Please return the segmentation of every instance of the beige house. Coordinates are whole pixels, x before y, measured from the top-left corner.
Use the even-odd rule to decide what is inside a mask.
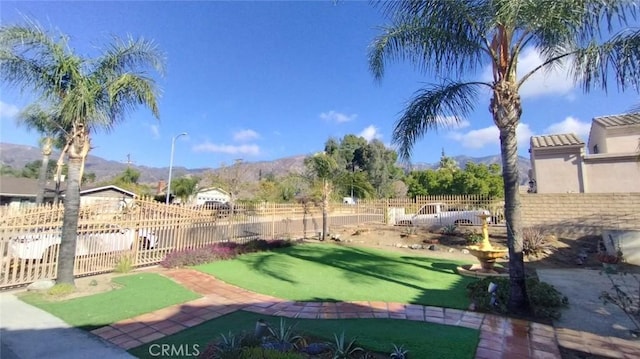
[[[602,193],[625,192],[640,192],[640,113],[598,117],[593,119],[587,144],[575,134],[556,134],[531,137],[530,144],[531,171],[529,192],[544,193]]]
[[[210,188],[205,188],[198,191],[195,197],[195,203],[192,204],[201,205],[206,202],[211,201],[221,202],[225,203],[230,201],[230,197],[229,193],[220,188],[216,187],[212,187]]]

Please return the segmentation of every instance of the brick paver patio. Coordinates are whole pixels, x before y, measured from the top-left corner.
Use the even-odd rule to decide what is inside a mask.
[[[532,322],[470,311],[410,304],[379,302],[294,302],[252,292],[225,283],[209,275],[190,269],[176,269],[162,273],[204,297],[185,303],[179,304],[112,324],[92,331],[96,335],[124,349],[129,349],[161,338],[235,311],[242,310],[263,314],[292,318],[319,319],[352,318],[388,318],[421,321],[466,327],[480,330],[480,341],[475,355],[475,359],[513,358],[534,359],[561,358],[558,345],[597,355],[615,358],[640,358],[640,343],[612,337],[601,337],[594,334],[559,328]]]

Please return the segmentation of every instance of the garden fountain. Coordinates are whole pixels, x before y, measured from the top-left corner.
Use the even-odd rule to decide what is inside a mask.
[[[459,273],[463,275],[480,277],[491,276],[509,276],[503,268],[496,268],[495,265],[497,259],[505,257],[508,253],[508,249],[495,247],[490,243],[488,233],[488,224],[487,219],[491,216],[487,214],[482,214],[477,216],[482,220],[482,241],[477,245],[467,246],[466,249],[479,260],[480,264],[464,265],[457,268]]]

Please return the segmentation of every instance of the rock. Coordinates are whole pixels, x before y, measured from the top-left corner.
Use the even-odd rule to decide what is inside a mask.
[[[437,246],[434,244],[433,244],[429,246],[428,249],[434,251],[438,250],[437,249]]]
[[[469,251],[467,249],[463,249],[460,251],[464,254],[469,254]]]
[[[455,252],[455,249],[451,248],[449,248],[448,252],[451,253]]]
[[[52,280],[39,280],[35,282],[34,282],[27,286],[27,290],[30,291],[44,291],[48,290],[54,286],[55,282]]]
[[[397,243],[396,242],[395,247],[400,248],[402,248],[403,244],[401,243]]]
[[[415,250],[419,249],[423,249],[423,246],[419,244],[413,244],[409,246],[410,249],[414,249]]]

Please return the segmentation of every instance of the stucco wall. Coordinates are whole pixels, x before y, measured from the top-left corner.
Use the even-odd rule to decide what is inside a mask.
[[[581,179],[579,162],[582,160],[579,152],[574,150],[574,153],[560,153],[556,151],[541,152],[537,150],[534,157],[535,161],[535,178],[537,182],[537,191],[540,193],[556,193],[581,192]]]
[[[640,229],[640,193],[582,193],[538,194],[521,194],[521,200],[524,226],[538,226],[546,232],[561,236],[576,237],[584,235],[600,235],[603,229]]]
[[[598,148],[598,153],[607,153],[608,151],[606,137],[606,132],[605,128],[601,125],[593,121],[592,125],[591,130],[588,141],[588,153],[594,154],[594,148],[597,144]]]
[[[640,137],[640,130],[636,129],[628,128],[625,132],[621,133],[617,131],[613,133],[609,133],[606,140],[607,144],[606,149],[606,153],[632,153],[636,151],[638,144],[638,140]]]
[[[630,156],[623,158],[610,158],[612,159],[603,158],[599,159],[586,157],[585,160],[585,192],[592,193],[632,192],[640,192],[640,162],[637,162],[634,156]]]

